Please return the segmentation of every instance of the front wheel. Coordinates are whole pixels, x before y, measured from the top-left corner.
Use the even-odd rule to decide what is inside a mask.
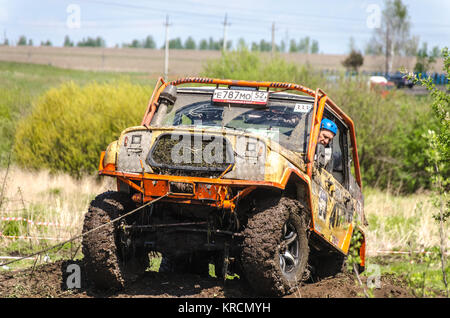
[[[245,236],[241,258],[245,275],[252,287],[261,294],[273,296],[281,296],[293,291],[303,279],[306,269],[309,251],[307,231],[306,216],[304,209],[296,200],[282,197],[281,199],[266,199],[249,219],[247,227],[244,231]]]
[[[142,248],[126,244],[132,240],[121,230],[121,225],[125,225],[126,220],[122,219],[112,224],[111,221],[123,214],[132,210],[135,206],[127,194],[111,191],[109,191],[97,196],[91,203],[88,211],[85,216],[83,232],[93,231],[83,237],[82,245],[82,249],[88,277],[94,284],[96,288],[105,289],[120,289],[124,287],[127,282],[133,279],[139,274],[144,272],[148,264],[148,256]]]

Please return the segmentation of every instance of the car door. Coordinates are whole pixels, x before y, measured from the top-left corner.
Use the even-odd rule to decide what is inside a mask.
[[[319,167],[315,164],[313,170],[313,181],[312,179],[313,191],[317,200],[317,211],[315,211],[315,229],[327,240],[340,250],[347,252],[349,241],[349,233],[351,234],[352,228],[351,224],[353,220],[354,208],[355,203],[348,189],[349,182],[349,164],[348,129],[337,117],[326,111],[324,116],[334,121],[338,127],[338,131],[331,144],[332,154],[332,161],[325,167]]]

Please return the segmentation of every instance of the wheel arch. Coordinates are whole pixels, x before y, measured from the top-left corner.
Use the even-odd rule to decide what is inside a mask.
[[[300,174],[296,170],[291,169],[288,174],[285,185],[284,190],[285,196],[298,200],[304,207],[308,215],[309,223],[309,227],[312,228],[314,227],[313,208],[311,197],[312,195],[312,191],[310,182],[308,178]]]

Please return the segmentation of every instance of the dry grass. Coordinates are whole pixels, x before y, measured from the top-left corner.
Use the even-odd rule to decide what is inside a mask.
[[[400,251],[419,251],[429,247],[438,246],[440,241],[438,224],[433,218],[438,212],[431,202],[431,197],[429,193],[423,193],[404,196],[394,195],[388,191],[372,190],[366,191],[365,200],[365,212],[369,222],[367,234],[368,247],[367,248],[369,255],[376,255],[383,251],[399,250]],[[447,224],[447,238],[449,232]]]
[[[5,190],[3,196],[3,203],[0,209],[0,217],[6,218],[11,217],[22,218],[33,221],[34,223],[11,221],[0,221],[0,230],[4,235],[15,236],[29,236],[35,239],[27,240],[37,244],[44,237],[56,242],[65,240],[81,232],[84,215],[91,201],[96,195],[113,187],[112,179],[106,178],[97,181],[95,177],[86,177],[81,180],[76,180],[65,174],[51,175],[48,171],[28,172],[15,167],[8,170]],[[14,241],[10,238],[0,238],[0,244],[4,246]],[[1,181],[5,180],[6,170],[0,172]],[[53,225],[37,225],[36,222],[49,222]]]

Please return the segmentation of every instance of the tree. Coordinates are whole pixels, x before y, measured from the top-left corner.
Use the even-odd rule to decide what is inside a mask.
[[[294,53],[292,52],[297,52],[298,50],[296,41],[293,39],[291,39],[290,42],[289,48],[289,52]]]
[[[43,41],[42,40],[40,45],[43,46],[52,46],[52,42],[49,40],[45,41],[46,42]]]
[[[17,45],[22,46],[28,45],[27,44],[27,40],[25,36],[24,35],[20,36],[17,44]]]
[[[413,36],[408,40],[407,40],[405,44],[404,51],[405,56],[416,56],[418,52],[419,48],[419,37],[417,36]]]
[[[104,39],[100,37],[94,38],[89,37],[86,39],[83,38],[82,41],[78,42],[77,45],[79,47],[105,47],[106,45],[105,41]]]
[[[143,45],[141,45],[145,48],[154,49],[156,48],[156,44],[152,36],[150,35],[148,35],[143,42]]]
[[[199,49],[202,50],[207,50],[208,48],[208,41],[206,39],[202,39],[199,44]]]
[[[296,52],[309,54],[310,53],[315,54],[319,53],[319,43],[317,40],[313,40],[308,36],[301,39],[300,39],[298,43],[293,39],[290,40],[289,45],[289,52],[294,53]]]
[[[352,50],[348,57],[342,62],[343,66],[347,68],[349,70],[351,70],[355,72],[358,72],[358,68],[363,65],[364,60],[362,55],[360,52],[353,50]]]
[[[375,29],[374,33],[366,49],[366,53],[379,55],[379,54],[384,53],[385,57],[385,73],[391,72],[393,64],[393,60],[396,54],[404,54],[408,41],[410,41],[410,18],[407,7],[403,4],[401,0],[386,0],[384,9],[382,14],[380,27]]]
[[[310,44],[310,39],[308,36],[300,40],[299,43],[297,47],[298,48],[298,52],[303,53],[310,53],[310,48],[311,42]]]
[[[267,41],[266,42],[263,38],[262,40],[261,38],[259,46],[259,50],[263,52],[267,52],[271,51],[272,47],[271,43]]]
[[[70,39],[68,35],[66,35],[64,39],[64,47],[73,47],[74,45],[74,44]]]
[[[129,47],[134,48],[141,48],[142,46],[140,41],[136,39],[134,39],[129,46]]]
[[[196,44],[194,40],[190,35],[186,40],[184,46],[185,49],[194,50],[196,49]]]
[[[414,69],[415,72],[423,73],[427,72],[432,64],[435,63],[440,54],[439,49],[437,46],[432,49],[432,51],[428,52],[427,48],[427,44],[425,41],[422,45],[422,48],[418,50],[416,56],[417,58],[416,63]]]
[[[177,38],[169,40],[169,49],[183,49],[183,45],[180,37],[177,37]]]
[[[313,40],[311,46],[311,53],[314,54],[318,54],[319,52],[319,44],[317,40]]]

